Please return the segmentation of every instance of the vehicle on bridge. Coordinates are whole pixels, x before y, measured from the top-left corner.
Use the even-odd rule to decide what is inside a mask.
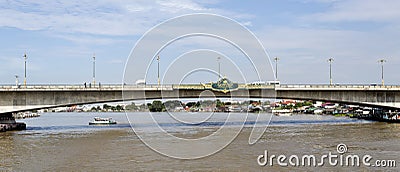
[[[140,79],[136,81],[135,84],[136,85],[146,85],[146,83],[145,79]]]
[[[258,81],[252,82],[246,85],[258,86],[261,85],[280,85],[280,81],[276,80],[272,81]]]

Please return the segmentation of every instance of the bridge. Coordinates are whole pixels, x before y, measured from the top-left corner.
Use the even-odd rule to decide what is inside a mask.
[[[29,85],[21,87],[15,86],[0,86],[0,131],[25,128],[25,124],[21,123],[16,123],[12,113],[30,110],[96,103],[125,101],[149,99],[203,98],[251,98],[258,99],[265,98],[309,100],[325,101],[376,107],[395,109],[400,109],[400,86],[378,86],[356,85],[264,85],[242,84],[236,84],[231,88],[232,84],[228,87],[218,88],[216,89],[210,85],[204,84],[187,84],[185,85],[106,85],[92,87],[87,87],[79,85]]]
[[[400,86],[378,86],[356,85],[263,85],[238,84],[238,89],[224,91],[211,89],[203,84],[188,84],[186,85],[105,85],[89,88],[82,85],[30,85],[19,88],[15,86],[0,86],[0,115],[3,114],[30,110],[96,103],[113,102],[128,100],[159,99],[190,98],[198,98],[199,96],[203,98],[255,98],[253,99],[265,98],[309,100],[325,101],[387,108],[400,109]]]

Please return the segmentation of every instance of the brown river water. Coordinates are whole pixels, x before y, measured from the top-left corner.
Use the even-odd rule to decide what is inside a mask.
[[[376,171],[400,171],[399,164],[394,167],[372,167],[361,164],[357,167],[336,165],[330,165],[327,159],[324,165],[318,166],[280,166],[275,159],[273,165],[260,166],[258,162],[258,157],[268,151],[269,155],[285,155],[288,159],[292,154],[300,157],[304,155],[313,155],[318,158],[329,153],[339,155],[337,145],[342,143],[347,145],[347,151],[342,155],[357,155],[361,157],[368,154],[372,157],[371,164],[378,160],[391,160],[400,161],[400,124],[392,124],[339,117],[307,115],[296,115],[285,117],[273,116],[270,125],[259,141],[253,145],[249,145],[248,141],[252,125],[246,125],[234,141],[226,147],[217,153],[200,159],[188,160],[176,159],[157,153],[145,145],[133,132],[124,113],[107,113],[103,114],[91,113],[44,113],[41,117],[21,120],[27,124],[27,130],[0,133],[0,171]],[[205,136],[219,128],[219,122],[212,125],[183,126],[170,122],[167,128],[176,135],[188,138],[196,138]],[[88,121],[92,120],[94,116],[112,117],[118,121],[118,125],[108,126],[89,126]],[[147,132],[152,133],[154,137],[159,137],[158,133],[153,133],[150,126]],[[149,115],[139,112],[132,115]],[[232,127],[240,127],[233,124],[228,124]],[[250,123],[255,118],[249,118]],[[172,146],[171,149],[181,149]]]

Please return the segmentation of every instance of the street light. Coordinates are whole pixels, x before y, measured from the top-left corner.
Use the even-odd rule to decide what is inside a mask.
[[[382,58],[383,59],[378,60],[379,63],[381,63],[381,78],[382,86],[384,86],[384,63],[387,62],[386,60]]]
[[[158,86],[160,86],[160,58],[161,57],[157,56],[158,66],[158,75],[157,73],[158,81]]]
[[[16,84],[16,87],[18,87],[19,81],[18,80],[19,76],[17,75],[15,75],[16,81],[15,80]]]
[[[218,67],[218,81],[221,77],[220,68],[220,61],[221,57],[217,57]]]
[[[26,88],[27,77],[27,73],[26,69],[27,65],[27,56],[25,51],[23,58],[24,56],[24,85]]]
[[[93,87],[95,87],[95,61],[96,59],[95,54],[93,54]]]
[[[275,64],[275,76],[276,74],[275,79],[278,80],[278,60],[281,60],[277,57],[274,58]]]
[[[329,62],[330,66],[330,72],[329,70],[330,78],[330,85],[332,85],[332,62],[335,60],[333,58],[329,58],[327,61]]]

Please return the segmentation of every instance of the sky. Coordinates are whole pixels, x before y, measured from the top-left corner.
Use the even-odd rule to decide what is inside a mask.
[[[50,0],[37,1],[1,0],[0,5],[0,84],[15,84],[15,75],[19,76],[19,82],[22,82],[24,73],[24,61],[23,54],[27,53],[27,84],[81,84],[92,81],[92,57],[96,56],[96,81],[105,84],[119,84],[123,82],[125,67],[133,49],[146,33],[168,20],[179,16],[196,13],[206,13],[219,15],[236,21],[257,37],[268,55],[265,63],[257,63],[269,74],[261,80],[273,80],[275,66],[273,58],[278,56],[278,79],[285,84],[329,84],[329,67],[328,58],[334,58],[332,65],[333,82],[339,84],[381,84],[381,66],[377,61],[383,58],[387,61],[384,65],[385,85],[400,85],[400,77],[398,69],[400,62],[400,1],[396,0],[267,0],[251,1],[229,0],[202,0],[198,1],[186,0],[155,1],[143,0],[128,1],[124,0],[103,0],[99,1],[79,0],[58,1]],[[193,83],[213,81],[217,79],[218,63],[216,56],[224,57],[219,61],[221,74],[238,81],[249,82],[257,80],[252,73],[237,73],[236,69],[251,70],[247,69],[249,65],[235,58],[243,59],[238,51],[225,42],[211,38],[199,37],[179,40],[160,53],[160,71],[162,79],[171,78],[170,82],[175,81]],[[147,67],[146,83],[157,83],[157,60],[153,58],[151,62],[142,65]],[[224,28],[223,32],[234,34],[232,29]],[[207,28],[207,19],[203,23]],[[200,50],[212,50],[204,53]],[[144,71],[130,70],[139,73]],[[212,22],[208,21],[212,27]],[[164,30],[167,35],[168,30]],[[250,38],[246,37],[242,41]]]

